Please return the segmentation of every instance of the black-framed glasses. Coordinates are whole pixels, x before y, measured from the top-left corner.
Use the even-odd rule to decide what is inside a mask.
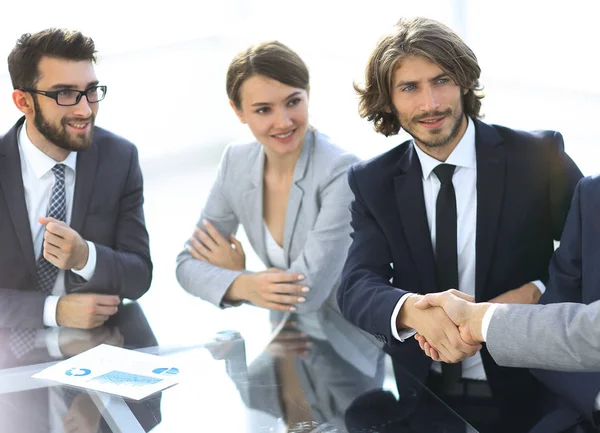
[[[89,88],[84,91],[81,91],[73,89],[66,89],[54,91],[44,91],[35,89],[21,88],[17,89],[26,92],[38,94],[54,99],[57,104],[61,106],[73,106],[78,104],[84,95],[89,103],[97,103],[105,98],[107,90],[107,86],[94,86]]]

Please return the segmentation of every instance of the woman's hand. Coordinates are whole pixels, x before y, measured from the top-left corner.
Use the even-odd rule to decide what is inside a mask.
[[[269,309],[283,311],[296,311],[295,304],[306,302],[305,294],[309,292],[309,288],[298,283],[304,279],[303,275],[296,273],[289,273],[276,268],[272,268],[265,271],[253,273],[246,273],[239,276],[235,279],[225,294],[224,299],[231,302],[247,301],[257,306]]]
[[[232,270],[245,270],[245,255],[241,243],[231,234],[229,241],[224,238],[213,225],[206,220],[202,221],[206,230],[197,227],[189,241],[188,246],[188,250],[193,257],[199,260],[207,262],[216,266]]]

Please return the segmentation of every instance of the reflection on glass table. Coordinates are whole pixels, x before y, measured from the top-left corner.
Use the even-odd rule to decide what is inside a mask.
[[[153,330],[165,321],[164,315],[146,316],[137,302],[121,306],[119,313],[103,327],[89,331],[20,328],[16,325],[0,329],[1,348],[0,361],[0,432],[178,432],[182,431],[231,432],[415,432],[419,431],[468,432],[466,423],[434,397],[426,414],[412,414],[409,395],[397,402],[394,396],[383,389],[384,363],[377,365],[374,376],[364,373],[349,359],[340,354],[339,342],[334,346],[327,340],[311,336],[299,328],[293,316],[286,316],[281,323],[271,323],[273,337],[257,336],[256,341],[268,341],[258,356],[249,358],[247,348],[255,336],[235,331],[222,331],[203,343],[182,344],[180,334],[176,339],[177,343],[166,338],[157,341]],[[31,375],[65,357],[71,356],[101,343],[113,344],[158,355],[164,358],[166,367],[178,367],[180,384],[138,402],[124,400],[119,397],[67,387],[33,379]],[[33,344],[11,346],[16,331],[33,331]],[[17,346],[29,350],[14,351]],[[423,386],[415,382],[415,388]]]

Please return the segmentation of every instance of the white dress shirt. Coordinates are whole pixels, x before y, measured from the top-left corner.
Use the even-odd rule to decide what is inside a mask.
[[[27,123],[25,121],[18,135],[18,141],[22,175],[27,210],[33,242],[33,247],[36,260],[42,253],[44,231],[45,227],[38,222],[38,217],[47,215],[47,210],[55,177],[51,170],[59,162],[51,158],[36,147],[29,138],[26,131]],[[45,326],[58,326],[56,319],[56,310],[59,297],[65,294],[65,270],[59,270],[51,295],[46,298],[44,307],[43,320]],[[73,198],[75,186],[77,153],[72,151],[61,163],[65,165],[66,223],[70,224],[73,205]],[[73,272],[88,280],[94,275],[96,264],[96,252],[95,245],[87,240],[89,251],[87,264],[80,270],[71,269]]]
[[[468,119],[467,129],[456,147],[445,162],[456,166],[452,180],[456,195],[457,217],[457,242],[459,290],[473,296],[475,295],[476,255],[477,189],[477,169],[475,143],[475,126],[472,120]],[[441,183],[433,171],[442,162],[426,154],[413,142],[414,146],[422,168],[423,178],[423,189],[425,205],[432,245],[436,245],[436,203]],[[465,359],[462,363],[462,377],[485,381],[486,377],[480,353],[476,353],[473,357]],[[396,325],[396,320],[403,303],[413,294],[406,294],[398,301],[391,318],[392,335],[397,339],[403,341],[416,333],[413,329],[406,329],[399,332]],[[441,372],[441,366],[440,362],[434,362],[432,368],[436,371]],[[534,281],[542,293],[546,288],[541,281]]]
[[[490,323],[494,313],[498,305],[493,303],[487,310],[482,320],[482,326],[481,335],[483,336],[483,340],[487,342],[487,335]],[[600,391],[595,399],[595,403],[594,405],[595,411],[600,411]]]

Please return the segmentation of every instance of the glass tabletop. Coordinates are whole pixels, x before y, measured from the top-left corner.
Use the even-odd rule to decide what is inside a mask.
[[[243,321],[232,322],[233,328],[219,331],[201,315],[187,316],[180,322],[170,307],[159,313],[145,310],[139,302],[126,303],[104,326],[91,330],[32,328],[25,316],[1,310],[9,305],[0,295],[0,432],[178,432],[182,431],[263,432],[476,432],[417,381],[407,394],[398,398],[390,368],[383,355],[373,374],[366,374],[353,361],[340,354],[339,345],[301,330],[294,315],[273,316],[264,310],[248,306],[241,307]],[[180,371],[178,384],[139,402],[102,393],[77,389],[32,378],[33,374],[61,360],[80,353],[103,343],[163,356],[166,366],[177,367]],[[417,395],[429,402],[415,411]]]

